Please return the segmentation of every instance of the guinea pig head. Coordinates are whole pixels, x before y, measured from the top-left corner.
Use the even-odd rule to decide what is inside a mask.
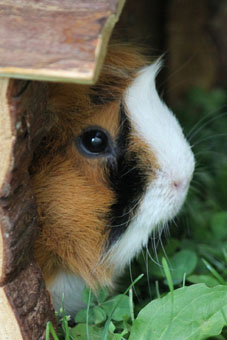
[[[63,84],[50,84],[48,114],[52,115],[53,125],[49,134],[42,143],[36,155],[32,172],[32,181],[37,200],[40,229],[40,235],[35,243],[35,256],[43,271],[47,284],[51,286],[60,272],[72,273],[92,288],[105,285],[111,286],[114,279],[147,242],[153,229],[161,226],[177,214],[185,200],[194,169],[194,159],[191,149],[184,136],[181,127],[173,114],[158,96],[155,85],[155,80],[159,67],[159,61],[149,66],[144,57],[128,48],[124,52],[116,51],[108,54],[99,82],[94,86]]]

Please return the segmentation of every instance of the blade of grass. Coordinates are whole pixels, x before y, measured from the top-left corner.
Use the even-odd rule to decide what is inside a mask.
[[[174,287],[171,274],[167,261],[165,257],[163,257],[162,260],[163,269],[168,283],[169,289],[171,294],[172,304],[173,306],[174,294],[173,296],[174,288]]]
[[[161,296],[160,297],[159,287],[159,283],[160,282],[156,281],[155,282],[156,293],[159,300]]]
[[[173,314],[174,304],[174,287],[172,278],[171,274],[167,261],[165,257],[163,257],[162,260],[163,269],[166,277],[169,288],[170,291],[172,304],[171,305],[171,316],[169,324],[164,333],[163,335],[162,333],[162,338],[164,339],[168,339],[168,334],[170,331],[172,327]]]
[[[62,303],[61,307],[59,311],[62,315],[65,315],[65,311],[64,300],[64,293],[62,293]]]
[[[129,291],[129,301],[130,311],[132,323],[135,319],[134,314],[133,298],[133,294],[132,287]]]
[[[223,248],[223,251],[224,259],[227,265],[227,249]]]
[[[182,287],[185,287],[186,275],[186,273],[184,273],[183,278]]]
[[[64,293],[62,293],[62,302],[61,307],[58,314],[60,314],[62,318],[61,318],[60,322],[61,321],[62,328],[65,334],[64,333],[65,337],[65,340],[70,340],[69,329],[68,323],[68,319],[65,313],[65,308]]]
[[[65,340],[70,340],[69,331],[68,320],[66,315],[64,315],[62,321],[62,327],[65,333]]]
[[[88,301],[87,305],[86,314],[86,332],[87,340],[90,340],[89,327],[89,322],[88,324],[89,318],[89,311],[90,307],[91,293],[91,289],[89,289]]]
[[[202,259],[203,262],[207,268],[211,273],[218,281],[220,284],[225,285],[226,283],[225,281],[215,269],[215,268],[208,263],[205,259]]]
[[[54,340],[59,340],[58,336],[57,335],[51,322],[49,321],[48,320],[46,327],[46,333],[45,340],[50,340],[50,333],[53,336]]]
[[[162,261],[163,269],[167,280],[170,292],[173,293],[174,289],[171,273],[167,262],[165,258],[163,256]]]

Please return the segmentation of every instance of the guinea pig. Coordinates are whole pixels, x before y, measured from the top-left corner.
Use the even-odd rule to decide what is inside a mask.
[[[65,313],[73,315],[83,306],[81,295],[84,285],[91,287],[94,291],[99,287],[113,287],[116,280],[125,267],[147,242],[153,229],[161,226],[176,216],[185,200],[195,165],[193,153],[176,118],[160,98],[156,90],[155,80],[160,67],[160,61],[151,62],[134,48],[120,45],[109,49],[98,83],[92,86],[72,84],[50,83],[49,87],[47,115],[50,117],[51,127],[35,154],[31,175],[32,183],[37,202],[40,234],[35,242],[34,249],[35,257],[41,268],[55,308],[60,309],[64,292]]]

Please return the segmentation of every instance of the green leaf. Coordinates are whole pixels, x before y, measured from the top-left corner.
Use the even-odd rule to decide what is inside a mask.
[[[170,269],[172,277],[174,283],[180,283],[183,279],[185,272],[187,276],[189,274],[195,269],[195,268],[197,264],[197,257],[196,253],[190,250],[182,250],[174,255],[169,261],[170,263]]]
[[[96,294],[96,298],[99,304],[103,303],[108,297],[109,296],[109,292],[108,288],[102,288],[101,290],[100,288]]]
[[[128,318],[130,317],[130,305],[129,305],[129,297],[127,295],[122,295],[122,294],[118,295],[108,300],[102,304],[102,307],[105,310],[106,313],[109,316],[111,315],[112,312],[113,312],[112,319],[116,321],[120,321],[123,320],[125,317],[128,317]],[[113,311],[115,307],[117,305],[117,308],[115,309],[114,313]]]
[[[86,322],[87,314],[87,310],[85,309],[78,311],[75,317],[75,322],[80,323],[84,323]],[[93,309],[89,309],[88,318],[88,322],[89,324],[93,324],[94,322],[94,313]]]
[[[93,306],[96,299],[95,295],[89,291],[91,291],[91,289],[86,287],[83,290],[82,294],[82,298],[83,302],[87,305],[89,301],[90,306]]]
[[[179,288],[173,292],[174,298],[174,302],[172,305],[172,298],[170,292],[165,297],[153,301],[146,306],[139,314],[132,327],[132,331],[129,340],[177,340],[203,340],[210,336],[214,336],[220,334],[222,329],[227,323],[227,286],[218,286],[210,288],[203,284],[197,284],[189,287]]]
[[[87,340],[87,331],[86,324],[79,324],[73,328],[70,329],[70,335],[73,340]],[[102,329],[95,326],[90,326],[88,327],[89,335],[91,340],[101,340],[102,338],[102,334],[103,330]],[[109,337],[108,337],[108,340],[112,339]]]
[[[106,313],[105,312],[101,307],[97,306],[96,305],[93,309],[94,317],[94,322],[95,324],[99,324],[105,321],[107,317]]]
[[[211,276],[207,275],[191,275],[187,277],[187,281],[191,282],[192,283],[203,283],[207,285],[209,287],[213,287],[219,285],[219,284],[218,280],[217,280]]]
[[[112,334],[114,334],[114,332],[116,329],[116,328],[113,322],[111,321],[110,320],[109,327],[109,332]]]
[[[128,332],[127,330],[123,330],[120,334],[114,334],[112,340],[122,340],[123,338]]]

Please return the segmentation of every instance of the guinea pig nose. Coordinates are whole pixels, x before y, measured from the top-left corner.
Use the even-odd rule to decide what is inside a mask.
[[[180,180],[177,180],[173,181],[172,185],[176,188],[182,187],[181,186],[182,182]]]
[[[187,185],[187,182],[182,179],[176,179],[172,181],[172,187],[178,190],[181,189],[186,189]]]

